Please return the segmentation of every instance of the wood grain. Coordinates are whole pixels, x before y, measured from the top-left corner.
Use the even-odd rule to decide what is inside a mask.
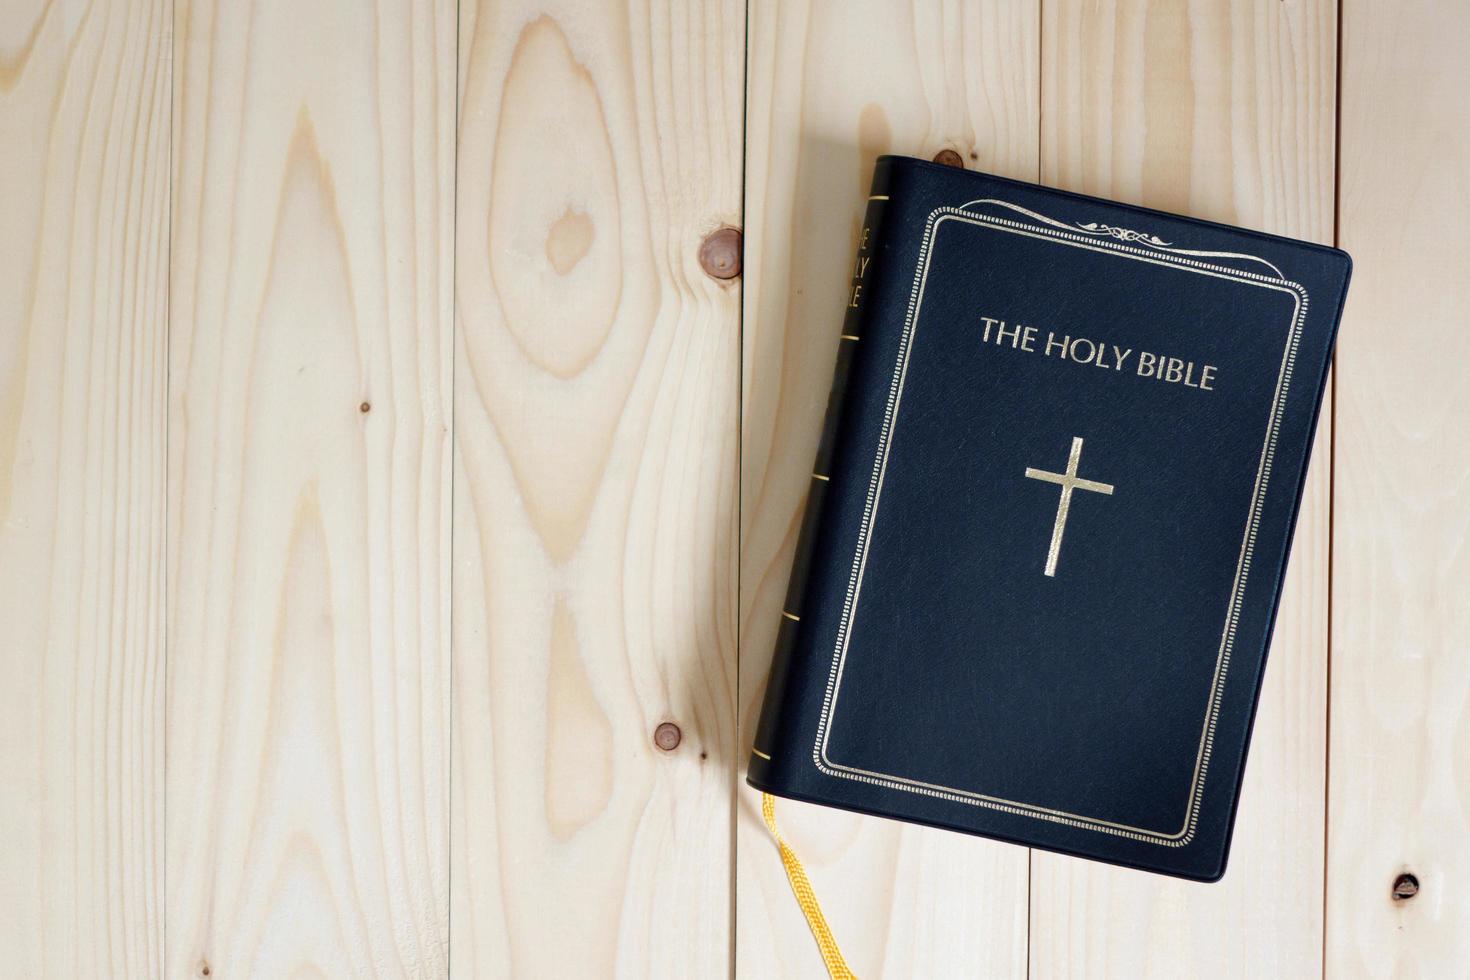
[[[740,224],[742,6],[729,0],[642,4],[466,3],[460,11],[454,581],[453,973],[458,977],[718,977],[731,964],[731,775],[735,750],[735,569],[740,281],[711,279],[698,264],[701,241],[722,226]],[[677,749],[657,749],[653,731],[666,721],[682,730]]]
[[[444,976],[447,970],[449,697],[448,621],[454,25],[452,4],[179,1],[176,13],[169,446],[170,500],[168,722],[168,976]]]
[[[1349,0],[1343,6],[1340,239],[1355,260],[1355,274],[1339,342],[1337,465],[1334,530],[1334,600],[1327,911],[1327,975],[1335,977],[1459,977],[1470,967],[1470,667],[1465,638],[1470,634],[1470,525],[1470,396],[1464,363],[1470,355],[1470,213],[1466,94],[1470,89],[1470,9],[1417,1],[1387,7]],[[1411,901],[1395,903],[1389,894],[1397,875],[1415,873],[1422,889]]]
[[[749,10],[745,215],[747,248],[743,370],[740,725],[736,973],[741,977],[820,976],[822,964],[760,817],[758,794],[743,785],[743,770],[759,710],[841,330],[845,286],[875,157],[886,152],[927,156],[950,148],[969,166],[1033,181],[1037,173],[1037,4],[771,2],[755,0]],[[1027,851],[1022,849],[783,800],[777,810],[784,832],[804,861],[848,962],[860,976],[1022,976],[1026,968]]]
[[[1048,184],[1330,244],[1333,230],[1336,21],[1331,0],[1284,4],[1273,0],[1179,4],[1066,2],[1046,4],[1042,58],[1043,180]],[[1031,976],[1307,977],[1321,974],[1328,586],[1331,400],[1325,404],[1259,708],[1227,876],[1217,885],[1187,883],[1036,852],[1032,865]]]
[[[142,0],[83,9],[59,4],[7,4],[0,27],[0,511],[0,820],[0,973],[16,977],[157,976],[162,969],[164,664],[165,388],[170,32],[167,4]]]

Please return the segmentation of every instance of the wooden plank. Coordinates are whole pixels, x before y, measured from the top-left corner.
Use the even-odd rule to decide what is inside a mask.
[[[744,323],[740,710],[736,973],[743,977],[820,976],[823,966],[760,817],[759,795],[743,785],[744,762],[753,737],[839,340],[847,278],[874,159],[884,151],[926,156],[951,148],[971,167],[1033,181],[1037,177],[1038,4],[1027,0],[991,5],[924,2],[913,4],[754,1],[749,16],[746,176],[747,280]],[[782,800],[777,817],[808,869],[848,963],[861,976],[1023,976],[1026,968],[1027,850]]]
[[[0,960],[7,975],[32,977],[157,976],[162,970],[165,442],[170,24],[167,3],[143,0],[81,9],[59,4],[9,4],[0,25],[0,372],[0,622],[5,680],[0,692]]]
[[[1327,915],[1327,974],[1336,977],[1384,976],[1459,977],[1470,971],[1470,891],[1470,686],[1467,519],[1470,510],[1470,391],[1464,380],[1470,348],[1470,202],[1465,189],[1470,153],[1465,134],[1470,8],[1420,1],[1389,6],[1349,0],[1342,12],[1342,64],[1340,241],[1355,258],[1355,273],[1339,346],[1337,468],[1335,499]],[[1411,901],[1393,902],[1392,883],[1403,873],[1415,874],[1422,889]]]
[[[400,3],[178,0],[169,423],[168,976],[444,976],[447,970],[449,438],[455,21],[452,2]]]
[[[730,964],[731,769],[735,756],[735,584],[740,284],[707,276],[697,257],[705,235],[740,220],[742,4],[731,0],[638,5],[466,2],[460,19],[454,572],[453,970],[456,976],[719,976]],[[670,752],[654,747],[653,732],[665,721],[680,726],[683,740]]]
[[[1332,0],[1158,5],[1139,0],[1111,3],[1068,1],[1047,5],[1043,30],[1043,177],[1049,184],[1322,242],[1332,241],[1336,25]],[[1324,409],[1258,715],[1228,873],[1220,884],[1195,885],[1036,852],[1032,880],[1032,976],[1309,977],[1321,972],[1331,401]]]

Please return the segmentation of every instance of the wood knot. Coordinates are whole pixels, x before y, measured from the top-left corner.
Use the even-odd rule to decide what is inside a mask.
[[[946,148],[938,152],[933,158],[933,162],[944,165],[964,169],[964,160],[957,151],[951,148]]]
[[[671,722],[665,722],[658,725],[654,732],[653,739],[656,746],[666,752],[673,751],[680,743],[682,739],[682,733],[679,726]]]
[[[369,402],[363,400],[359,407],[359,411],[365,414],[371,411],[371,406]]]
[[[701,266],[706,273],[715,279],[724,280],[732,279],[740,275],[742,262],[742,234],[738,229],[726,226],[718,229],[707,236],[700,245],[698,256]]]
[[[1419,893],[1420,883],[1416,876],[1410,873],[1403,873],[1398,875],[1394,881],[1392,889],[1392,897],[1395,902],[1404,902],[1413,898]]]

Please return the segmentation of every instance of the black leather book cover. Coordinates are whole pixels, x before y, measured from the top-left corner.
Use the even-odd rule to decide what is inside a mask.
[[[1061,192],[898,156],[879,158],[853,272],[831,399],[748,776],[751,786],[781,795],[1196,879],[1216,880],[1224,870],[1253,718],[1350,264],[1340,250]]]

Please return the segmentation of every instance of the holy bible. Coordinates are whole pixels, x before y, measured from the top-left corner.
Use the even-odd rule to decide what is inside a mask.
[[[1198,880],[1223,875],[1252,724],[1351,259],[1335,249],[891,155],[878,159],[851,275],[835,374],[747,778],[752,787],[774,794]]]

